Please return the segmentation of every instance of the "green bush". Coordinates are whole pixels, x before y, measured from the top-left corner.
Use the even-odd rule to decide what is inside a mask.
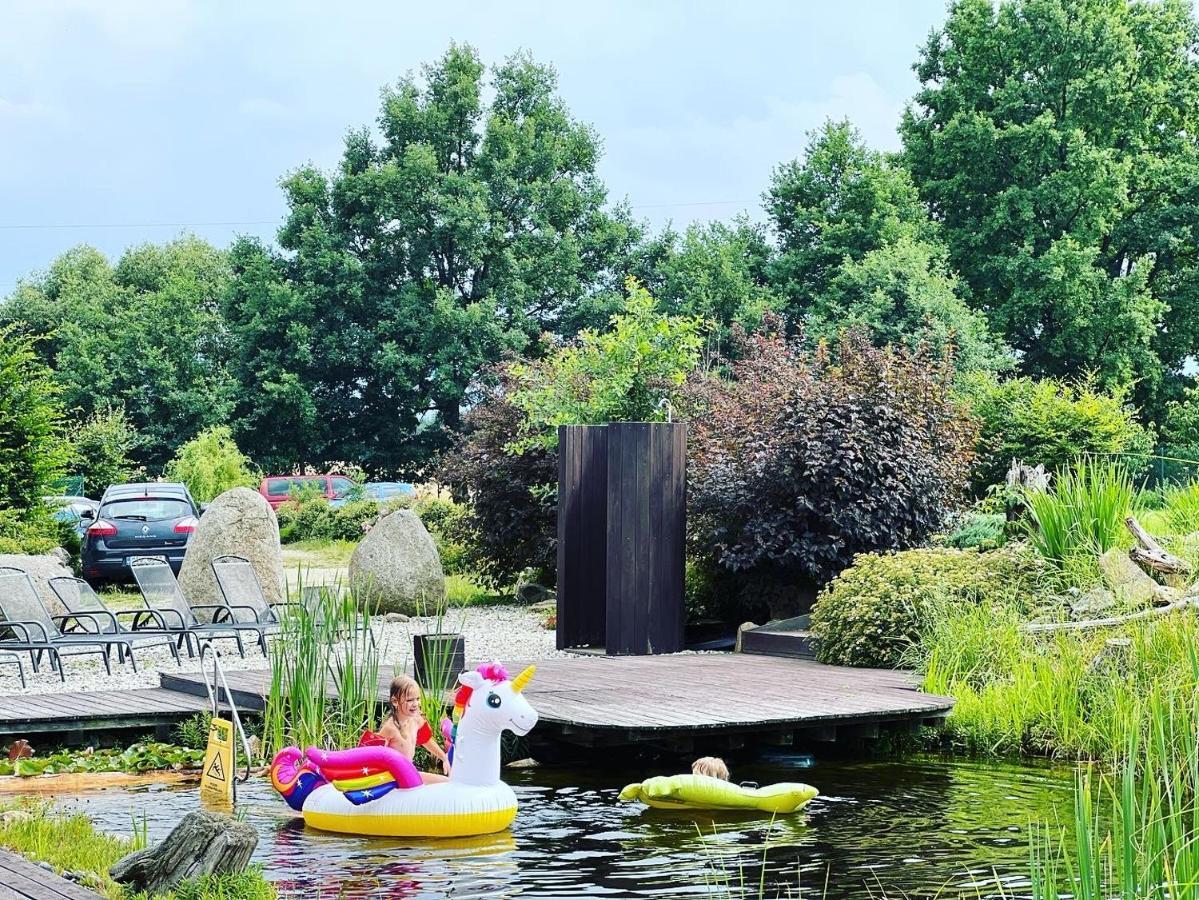
[[[1044,464],[1048,471],[1058,470],[1082,455],[1124,454],[1127,467],[1135,474],[1146,466],[1154,444],[1153,432],[1139,425],[1123,391],[1105,393],[1087,378],[1076,382],[1024,377],[1001,381],[988,374],[976,373],[964,377],[959,391],[980,423],[977,461],[974,468],[973,487],[978,494],[988,486],[1002,482],[1013,458],[1031,465]]]
[[[954,528],[942,538],[941,542],[944,546],[960,549],[975,548],[981,550],[994,550],[1006,543],[1006,516],[1001,513],[993,513],[977,511],[971,511],[958,519]]]
[[[417,498],[411,506],[433,538],[437,547],[445,575],[473,575],[475,562],[470,550],[466,528],[468,512],[466,507],[453,501],[434,496]]]
[[[0,508],[0,554],[44,554],[61,546],[74,556],[78,556],[78,536],[71,523],[60,523],[54,519],[48,507],[40,503],[29,510],[24,511]]]
[[[255,487],[260,480],[248,458],[241,453],[233,439],[231,431],[227,426],[214,426],[204,431],[178,449],[174,459],[165,467],[168,479],[184,482],[198,503],[209,502],[222,493],[236,487]]]
[[[144,473],[130,460],[130,454],[141,444],[141,439],[122,406],[107,406],[95,411],[73,431],[71,438],[74,452],[73,471],[83,478],[85,493],[98,498],[108,486],[138,480]]]
[[[925,548],[885,554],[862,554],[822,591],[812,612],[812,631],[818,639],[818,656],[823,662],[841,665],[895,667],[906,650],[921,637],[925,607],[930,603],[1034,602],[1048,583],[1043,563],[1017,543],[992,552],[946,548]]]

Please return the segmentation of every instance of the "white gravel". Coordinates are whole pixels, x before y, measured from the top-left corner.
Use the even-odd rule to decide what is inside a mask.
[[[68,656],[65,661],[66,684],[43,663],[40,673],[34,674],[27,653],[21,653],[29,688],[22,690],[15,665],[0,665],[0,695],[134,689],[159,686],[159,672],[199,672],[199,659],[190,659],[181,651],[182,666],[177,667],[165,645],[138,649],[136,653],[138,672],[116,662],[115,652],[112,657],[113,675],[107,676],[98,655]],[[442,621],[442,630],[462,633],[465,637],[468,662],[533,660],[568,655],[555,649],[555,631],[542,628],[542,616],[523,607],[509,606],[485,606],[453,611]],[[412,657],[412,635],[436,630],[436,620],[415,618],[405,622],[387,623],[379,616],[372,623],[380,648],[382,665],[401,666]],[[246,636],[246,659],[240,659],[231,641],[220,641],[217,645],[222,653],[222,665],[227,670],[267,668],[267,662],[251,638]]]

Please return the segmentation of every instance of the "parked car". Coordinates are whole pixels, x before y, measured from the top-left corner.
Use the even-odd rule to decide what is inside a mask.
[[[196,528],[201,511],[184,484],[164,482],[115,485],[106,489],[94,514],[84,513],[83,518],[88,524],[81,541],[81,563],[85,580],[94,585],[109,582],[126,582],[132,580],[130,562],[138,557],[155,556],[165,558],[175,573],[179,571],[190,539]]]
[[[332,473],[327,475],[279,476],[269,476],[264,478],[259,488],[259,492],[275,510],[290,499],[292,491],[316,488],[332,505],[337,506],[343,504],[355,485],[354,481],[346,476]]]
[[[56,521],[73,524],[81,537],[91,521],[84,519],[83,515],[85,511],[91,513],[90,519],[95,519],[95,512],[99,506],[99,502],[83,496],[67,496],[47,496],[42,499],[52,510],[52,514]]]
[[[369,482],[363,485],[363,492],[366,498],[373,500],[379,503],[383,503],[412,496],[416,490],[411,483],[391,482]]]

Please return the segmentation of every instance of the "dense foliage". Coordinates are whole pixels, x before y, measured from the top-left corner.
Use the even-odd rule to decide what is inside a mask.
[[[1013,603],[1021,597],[1025,602],[1043,591],[1046,570],[1036,558],[1018,545],[987,553],[949,548],[914,549],[896,553],[863,553],[823,590],[812,612],[812,629],[818,640],[818,655],[822,661],[840,665],[895,667],[921,635],[931,604],[993,603],[1004,599]]]
[[[904,349],[876,349],[861,335],[848,335],[832,353],[807,353],[780,336],[760,334],[752,338],[728,381],[714,376],[694,379],[690,393],[690,507],[697,544],[725,571],[774,572],[785,578],[826,582],[847,566],[857,553],[913,547],[936,531],[963,492],[976,436],[971,422],[950,395],[950,366]]]
[[[58,386],[54,383],[52,373],[38,358],[33,339],[18,334],[12,326],[0,327],[0,517],[0,537],[7,521],[10,528],[32,511],[43,509],[42,497],[55,493],[55,484],[62,474],[71,452],[63,430],[63,418]]]
[[[367,529],[380,515],[379,503],[369,500],[352,500],[334,508],[323,496],[294,498],[283,504],[276,511],[281,542],[286,544],[301,541],[360,541]]]
[[[496,373],[497,383],[466,416],[464,432],[454,448],[447,454],[436,476],[468,510],[458,526],[458,536],[471,548],[472,558],[481,576],[492,584],[513,584],[525,569],[532,569],[543,583],[553,583],[556,566],[556,487],[558,468],[557,449],[535,444],[515,453],[512,446],[528,431],[527,417],[510,399],[515,387],[511,375],[501,366]]]
[[[135,480],[142,474],[140,468],[133,463],[132,456],[140,442],[140,438],[122,407],[118,406],[101,406],[75,427],[71,434],[73,457],[70,464],[71,471],[83,478],[84,493],[98,498],[108,486]]]
[[[458,424],[475,374],[508,351],[523,351],[582,297],[619,284],[618,262],[637,232],[622,212],[605,210],[606,191],[595,173],[600,143],[588,127],[575,121],[558,95],[556,73],[519,53],[494,69],[491,79],[474,49],[454,45],[419,78],[406,77],[383,91],[377,128],[350,131],[339,168],[331,175],[305,165],[283,181],[290,213],[278,236],[287,258],[248,244],[235,251],[235,264],[250,277],[232,292],[227,311],[238,335],[233,364],[243,379],[261,381],[266,391],[241,397],[236,413],[249,452],[281,467],[306,459],[358,461],[368,472],[413,473],[424,465]],[[305,428],[305,441],[275,435],[282,416]]]
[[[915,69],[923,85],[903,119],[904,162],[944,231],[952,263],[968,286],[973,304],[987,313],[993,328],[1021,353],[1024,373],[1064,377],[1094,369],[1105,387],[1139,379],[1138,395],[1146,400],[1167,396],[1199,338],[1199,199],[1193,190],[1199,166],[1199,28],[1186,2],[1139,3],[1104,0],[956,0],[945,23],[929,36]]]
[[[779,252],[771,267],[777,286],[786,295],[789,312],[805,326],[810,337],[832,339],[850,327],[869,334],[876,343],[896,342],[913,348],[925,341],[938,353],[953,345],[961,370],[1005,368],[1010,362],[1007,352],[989,333],[984,319],[965,305],[947,261],[947,251],[906,171],[866,145],[849,122],[830,123],[814,134],[803,158],[781,166],[774,174],[766,205],[779,240]]]
[[[81,418],[113,405],[121,405],[141,440],[132,450],[134,462],[159,469],[179,445],[209,426],[225,422],[235,387],[226,370],[227,334],[219,303],[229,281],[226,254],[191,236],[162,246],[146,245],[128,250],[113,268],[100,253],[84,245],[59,257],[44,275],[21,285],[0,308],[0,322],[10,322],[25,333],[47,336],[37,347],[44,361],[53,367],[66,409]]]
[[[511,448],[515,453],[535,445],[552,448],[557,446],[557,426],[564,424],[599,424],[617,421],[661,421],[667,417],[662,401],[671,401],[699,362],[703,322],[694,316],[663,316],[654,298],[634,279],[630,279],[622,311],[612,316],[607,331],[584,330],[573,343],[534,363],[512,363],[507,369],[515,385],[510,401],[525,414],[521,427],[524,437]]]
[[[1043,464],[1048,471],[1057,470],[1084,454],[1122,454],[1133,470],[1142,469],[1154,442],[1153,433],[1139,424],[1123,390],[1104,391],[1090,379],[1070,381],[1024,377],[1001,381],[982,374],[967,378],[960,386],[961,394],[980,423],[978,458],[973,478],[976,490],[1001,482],[1013,459],[1032,465]]]
[[[210,502],[220,494],[235,487],[257,487],[260,479],[248,458],[241,453],[227,426],[215,426],[206,430],[182,446],[166,468],[167,478],[186,484],[194,499],[200,503]]]

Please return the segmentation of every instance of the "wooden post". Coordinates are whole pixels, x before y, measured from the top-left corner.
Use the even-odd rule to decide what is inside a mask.
[[[257,833],[249,823],[234,820],[229,816],[208,811],[194,811],[185,815],[164,841],[152,848],[142,849],[124,857],[110,868],[110,875],[116,882],[152,896],[169,891],[183,881],[209,874],[237,873],[245,869],[257,844]]]
[[[608,473],[606,648],[608,655],[670,653],[684,649],[685,498],[686,425],[668,423],[614,423],[608,426]]]
[[[608,433],[606,426],[559,426],[559,457],[556,644],[558,649],[573,647],[602,646],[605,640]]]

